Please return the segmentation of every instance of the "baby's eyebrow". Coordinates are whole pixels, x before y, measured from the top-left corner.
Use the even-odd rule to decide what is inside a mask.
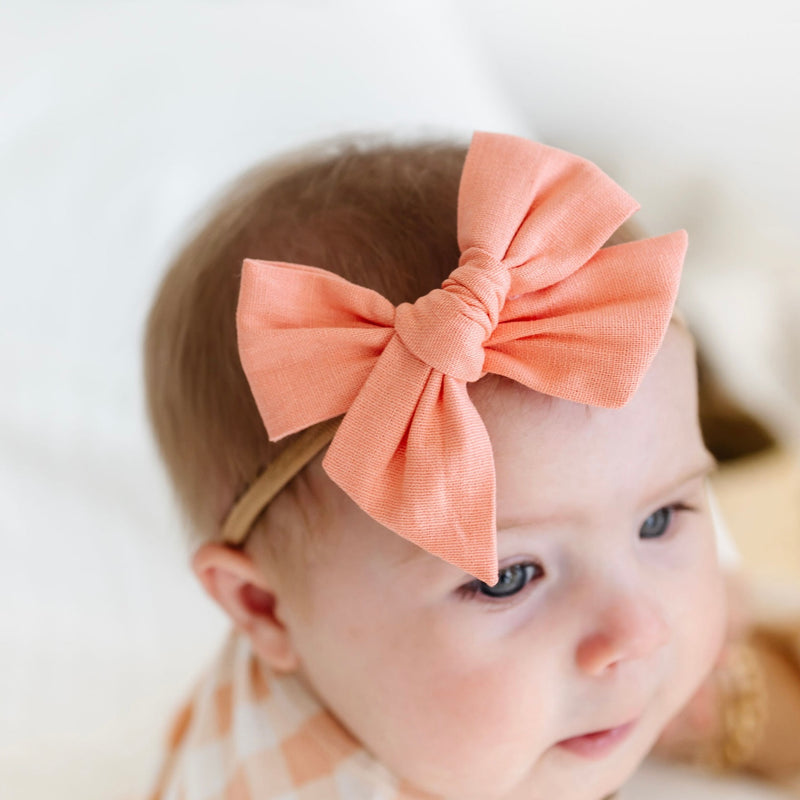
[[[683,476],[662,489],[657,493],[657,497],[668,494],[693,480],[704,476],[708,476],[716,472],[719,466],[719,462],[710,452],[706,450],[704,459],[701,465],[697,466]]]
[[[659,499],[672,493],[684,485],[700,477],[713,474],[719,467],[718,461],[710,452],[706,450],[702,461],[694,466],[682,476],[670,482],[651,495],[646,505],[651,505]],[[498,521],[498,534],[504,530],[530,526],[537,527],[543,527],[568,521],[568,515],[555,514],[539,516],[522,520],[513,519]]]

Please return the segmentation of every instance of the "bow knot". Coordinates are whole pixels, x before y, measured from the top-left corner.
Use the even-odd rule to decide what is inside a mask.
[[[442,373],[466,382],[476,382],[484,373],[484,345],[496,328],[511,282],[510,272],[501,262],[477,248],[471,248],[460,258],[460,265],[438,289],[433,290],[413,303],[404,303],[397,307],[394,326],[396,334],[410,352],[426,365]]]

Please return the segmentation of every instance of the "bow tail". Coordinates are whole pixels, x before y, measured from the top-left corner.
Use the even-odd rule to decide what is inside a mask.
[[[322,463],[328,474],[366,513],[400,536],[483,581],[494,585],[497,576],[494,466],[490,440],[482,421],[468,396],[465,383],[433,370],[411,354],[396,335],[388,344],[342,422]]]

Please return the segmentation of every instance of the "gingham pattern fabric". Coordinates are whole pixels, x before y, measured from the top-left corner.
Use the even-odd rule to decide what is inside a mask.
[[[168,752],[149,800],[360,800],[435,800],[434,796],[416,791],[396,779],[358,743],[293,675],[278,674],[263,666],[253,653],[245,636],[232,633],[212,666],[175,719],[167,742]]]

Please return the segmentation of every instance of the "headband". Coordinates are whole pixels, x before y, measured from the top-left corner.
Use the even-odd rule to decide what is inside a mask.
[[[490,585],[497,582],[494,462],[489,437],[466,387],[489,372],[508,377],[538,392],[579,403],[608,408],[621,407],[631,398],[662,343],[677,295],[687,242],[685,231],[605,248],[601,247],[639,205],[596,166],[577,156],[514,136],[476,132],[468,151],[459,186],[457,225],[460,262],[441,287],[397,308],[381,294],[314,266],[245,259],[236,318],[240,359],[269,437],[273,441],[304,430],[297,443],[272,464],[235,506],[222,528],[225,541],[241,543],[256,516],[297,471],[329,443],[322,465],[329,476],[369,515],[394,532]]]

